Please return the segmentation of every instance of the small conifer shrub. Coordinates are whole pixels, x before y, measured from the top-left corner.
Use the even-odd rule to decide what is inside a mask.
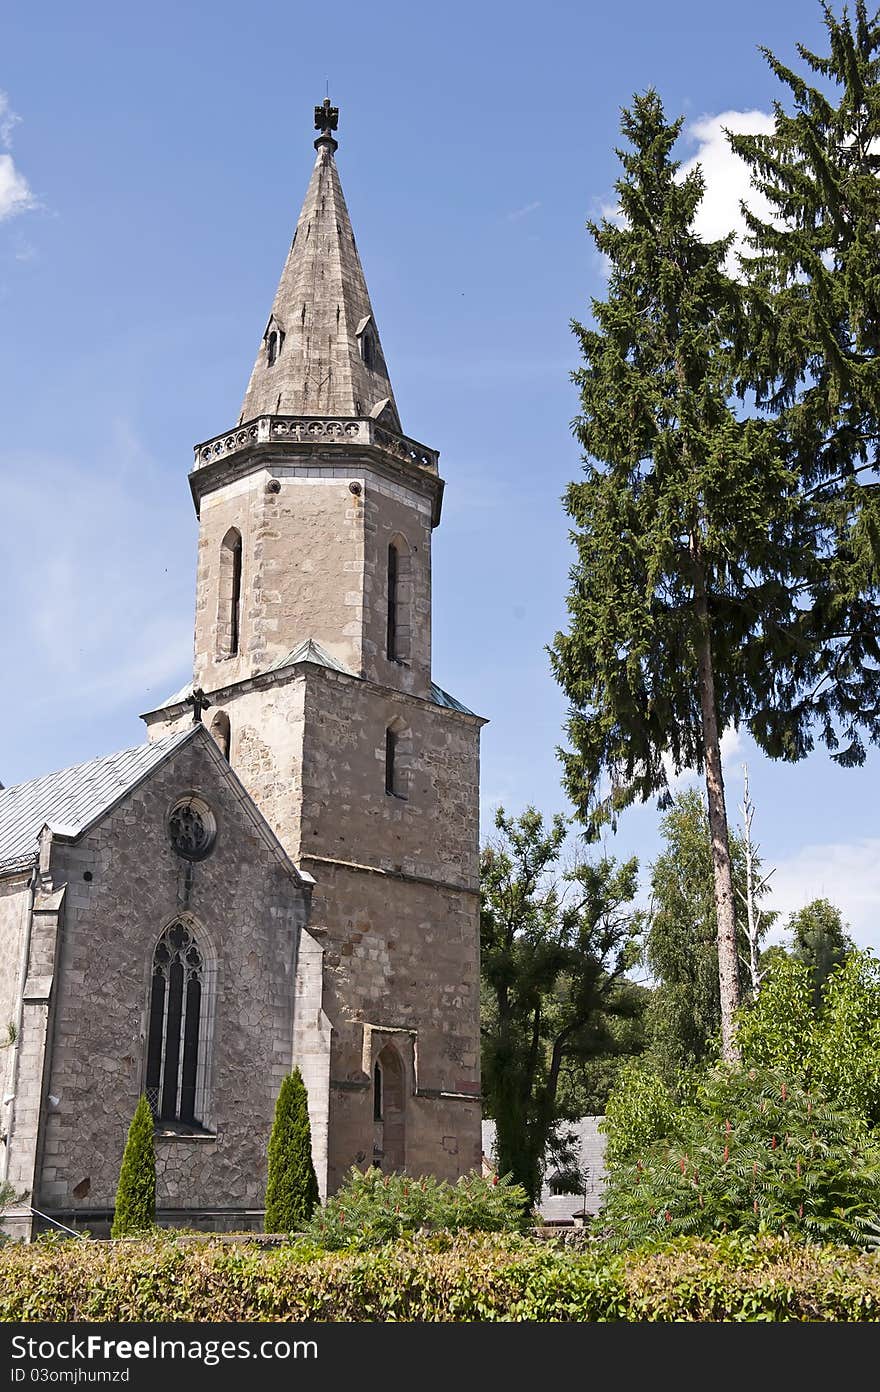
[[[123,1155],[111,1233],[113,1239],[144,1233],[155,1225],[155,1196],[156,1192],[154,1126],[153,1115],[146,1096],[142,1093],[130,1125]]]
[[[274,1120],[268,1148],[268,1178],[266,1196],[265,1231],[270,1232],[289,1232],[303,1230],[319,1200],[318,1184],[312,1160],[307,1091],[298,1068],[283,1079],[276,1105]]]

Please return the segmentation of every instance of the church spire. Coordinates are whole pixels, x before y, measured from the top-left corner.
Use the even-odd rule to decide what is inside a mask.
[[[243,423],[260,415],[371,416],[398,431],[401,427],[373,312],[334,158],[338,112],[327,99],[315,111],[317,157],[292,242],[247,389],[240,418]]]

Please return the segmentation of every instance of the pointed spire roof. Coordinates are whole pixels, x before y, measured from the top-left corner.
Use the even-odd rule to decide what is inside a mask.
[[[399,432],[401,427],[374,316],[334,158],[337,144],[331,133],[336,127],[338,112],[327,100],[315,112],[317,157],[286,262],[248,386],[240,419],[245,422],[263,414],[374,417]]]

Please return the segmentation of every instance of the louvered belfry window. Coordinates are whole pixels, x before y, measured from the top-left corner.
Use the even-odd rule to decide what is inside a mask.
[[[148,1040],[146,1092],[155,1117],[161,1121],[196,1124],[196,1091],[201,1033],[204,960],[193,933],[185,923],[179,921],[170,925],[161,936],[154,953]]]

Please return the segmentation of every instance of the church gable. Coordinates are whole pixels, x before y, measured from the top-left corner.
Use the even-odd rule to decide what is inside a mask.
[[[309,907],[309,879],[296,871],[209,736],[200,726],[174,741],[148,773],[80,831],[59,824],[43,832],[37,881],[37,900],[55,896],[54,917],[36,904],[40,931],[33,934],[27,979],[40,983],[40,1009],[25,1004],[24,1058],[42,1043],[40,1073],[19,1079],[18,1128],[12,1126],[10,1179],[32,1192],[34,1206],[102,1223],[112,1209],[126,1130],[141,1092],[146,1091],[157,1119],[158,1206],[166,1210],[204,1208],[212,1194],[242,1213],[263,1205],[265,1145],[281,1079],[291,1066],[297,952]],[[39,1134],[27,1134],[26,1117],[41,1113]]]

